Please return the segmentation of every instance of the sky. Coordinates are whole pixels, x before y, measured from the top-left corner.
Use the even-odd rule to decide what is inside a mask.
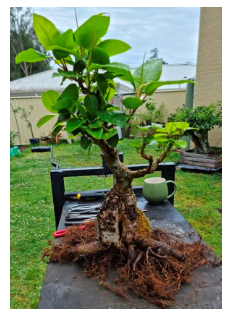
[[[157,47],[159,51],[159,55],[170,64],[176,64],[190,62],[196,64],[198,43],[199,27],[199,18],[200,8],[192,7],[166,7],[162,8],[158,7],[117,7],[115,8],[97,7],[76,8],[79,26],[93,15],[104,12],[110,14],[110,25],[107,34],[103,39],[119,39],[129,44],[132,48],[125,53],[113,57],[113,61],[124,63],[136,68],[142,63],[145,52],[147,60],[151,55],[150,50]],[[75,32],[76,26],[74,8],[68,7],[32,7],[33,12],[44,16],[53,22],[59,30],[64,31],[71,28]]]

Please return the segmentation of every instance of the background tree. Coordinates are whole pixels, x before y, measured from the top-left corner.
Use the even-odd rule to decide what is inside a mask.
[[[153,48],[155,49],[150,50],[151,56],[150,55],[149,60],[158,60],[162,62],[162,64],[168,64],[163,58],[159,58],[158,53],[159,55],[159,51],[158,48]]]
[[[19,52],[23,51],[27,49],[32,48],[41,52],[44,52],[44,48],[39,42],[34,30],[32,23],[32,13],[31,8],[11,7],[10,10],[10,80],[14,80],[26,76],[50,69],[49,60],[41,62],[36,62],[32,63],[26,62],[21,62],[20,65],[15,65],[15,58]]]
[[[194,152],[204,154],[212,153],[212,149],[210,146],[208,136],[209,131],[215,126],[222,127],[222,101],[212,102],[209,106],[199,106],[193,109],[189,108],[178,108],[176,112],[170,115],[168,119],[169,121],[180,122],[187,122],[191,125],[192,129],[187,130],[187,134],[191,137],[191,139],[194,143],[195,147],[194,148]]]

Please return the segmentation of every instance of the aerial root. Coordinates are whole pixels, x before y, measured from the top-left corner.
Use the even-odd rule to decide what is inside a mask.
[[[213,259],[212,251],[200,241],[193,243],[185,243],[179,238],[160,229],[154,228],[151,233],[151,239],[149,245],[133,241],[133,244],[122,243],[120,248],[108,245],[102,245],[97,239],[96,224],[92,222],[87,224],[85,230],[78,230],[76,226],[69,228],[67,234],[57,243],[45,250],[44,256],[49,256],[50,262],[71,263],[69,262],[76,261],[82,264],[84,271],[86,277],[96,276],[101,285],[127,300],[131,300],[130,292],[160,307],[164,308],[168,307],[175,302],[175,296],[183,282],[190,282],[192,278],[192,272],[196,267],[206,265],[216,265],[221,262],[217,259]],[[118,276],[115,280],[111,278],[110,274],[112,270],[116,270]]]

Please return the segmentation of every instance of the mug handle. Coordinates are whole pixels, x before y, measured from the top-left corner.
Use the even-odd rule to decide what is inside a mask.
[[[175,186],[174,190],[171,194],[167,196],[167,199],[171,198],[175,193],[176,191],[176,183],[175,182],[171,180],[167,180],[166,183],[173,183]]]

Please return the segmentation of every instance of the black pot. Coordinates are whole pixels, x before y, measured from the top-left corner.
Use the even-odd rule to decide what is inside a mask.
[[[37,138],[33,138],[29,139],[29,140],[31,144],[35,144],[39,143],[39,139]]]

